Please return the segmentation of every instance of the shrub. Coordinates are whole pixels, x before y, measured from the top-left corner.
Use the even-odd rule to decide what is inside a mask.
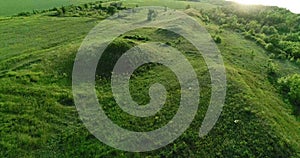
[[[121,2],[113,2],[109,4],[111,5],[109,6],[112,6],[120,10],[122,9],[122,7],[123,3]]]
[[[282,93],[286,95],[286,96],[292,104],[297,105],[295,106],[300,106],[300,74],[293,74],[295,75],[286,76],[288,77],[283,77],[278,80],[279,87]]]
[[[279,44],[281,41],[281,39],[279,35],[278,34],[274,34],[269,37],[264,40],[267,41],[269,43],[271,43],[275,46],[279,46]]]
[[[256,43],[263,47],[265,47],[267,45],[265,41],[263,39],[256,37],[258,38],[255,38]]]
[[[287,34],[287,36],[285,38],[285,40],[295,42],[299,42],[300,40],[300,33],[291,33]]]
[[[269,56],[270,59],[275,59],[276,57],[277,56],[273,53],[272,52]]]
[[[169,42],[164,43],[167,44],[165,45],[172,46],[172,43],[168,41]]]
[[[246,39],[253,40],[253,36],[248,32],[247,32],[243,33],[243,34],[245,38]]]
[[[271,60],[269,60],[267,67],[267,71],[268,75],[272,77],[276,77],[278,70],[278,68],[276,64]]]
[[[136,35],[130,36],[128,35],[123,37],[126,39],[130,39],[142,41],[149,41],[149,38],[147,37],[142,36],[138,35]]]
[[[66,7],[63,6],[61,9],[63,14],[65,14],[67,11]]]
[[[298,59],[300,58],[300,49],[298,47],[297,49],[299,50],[294,49],[296,50],[293,50],[292,55],[294,57]]]
[[[62,16],[64,14],[62,10],[63,9],[57,9],[57,16]]]
[[[56,7],[53,8],[48,10],[51,11],[57,11],[59,9]],[[42,13],[44,11],[43,9]]]
[[[22,12],[17,15],[19,16],[30,16],[32,14],[29,12]]]
[[[278,32],[274,26],[269,27],[267,26],[263,26],[261,32],[266,34],[267,35],[277,34]]]
[[[300,65],[300,59],[297,59],[296,62],[297,65]]]
[[[85,8],[81,6],[77,6],[76,9],[76,10],[83,11],[84,9]]]
[[[186,6],[186,9],[190,9],[191,7],[190,3],[189,5]]]
[[[97,5],[96,6],[95,4],[94,9],[101,10],[102,9],[102,5],[100,4]]]
[[[87,9],[90,7],[89,4],[84,4],[84,7]]]
[[[38,14],[40,12],[37,10],[33,10],[32,13],[34,14]]]
[[[277,57],[279,59],[286,59],[287,58],[287,54],[286,53],[282,51]]]
[[[216,35],[217,36],[213,37],[214,41],[219,44],[220,42],[221,44],[222,40],[220,36]]]
[[[266,43],[265,49],[268,51],[273,52],[275,49],[274,45],[272,43],[268,43],[267,45]]]
[[[117,8],[114,6],[109,6],[107,9],[107,13],[111,15],[115,14],[117,12]]]

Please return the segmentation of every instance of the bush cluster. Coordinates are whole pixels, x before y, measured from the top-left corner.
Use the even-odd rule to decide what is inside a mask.
[[[300,17],[296,14],[294,14],[287,10],[275,7],[267,7],[259,6],[243,8],[243,6],[237,6],[237,4],[230,3],[218,8],[211,9],[207,11],[200,10],[201,14],[208,16],[208,18],[219,25],[224,28],[228,28],[238,32],[242,32],[245,38],[254,41],[265,49],[269,52],[275,54],[276,57],[280,59],[287,59],[293,61],[297,61],[300,57]]]
[[[280,78],[278,81],[279,86],[281,91],[288,99],[292,104],[297,106],[300,107],[300,74],[294,74],[289,76]]]
[[[104,6],[102,1],[95,1],[97,2],[92,2],[80,5],[73,5],[67,6],[57,7],[47,10],[40,11],[34,10],[31,12],[23,12],[18,14],[17,16],[30,16],[34,14],[44,13],[48,13],[46,15],[62,17],[83,17],[81,16],[88,17],[86,16],[91,17],[89,16],[96,17],[102,17],[104,18],[110,15],[116,14],[115,13],[119,10],[127,9],[124,7],[122,2],[111,2],[108,6]]]

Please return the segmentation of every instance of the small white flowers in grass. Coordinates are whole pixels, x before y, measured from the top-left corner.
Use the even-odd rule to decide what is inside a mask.
[[[239,120],[234,120],[234,123],[239,123],[241,121]]]
[[[192,90],[192,87],[189,87],[189,90]]]

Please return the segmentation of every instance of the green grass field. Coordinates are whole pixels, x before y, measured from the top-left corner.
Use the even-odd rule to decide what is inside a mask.
[[[80,4],[96,1],[97,0],[51,0],[47,1],[43,0],[14,0],[10,1],[2,0],[0,2],[0,16],[8,16],[17,14],[21,12],[31,12],[34,10],[41,10],[50,9],[54,7],[58,7],[65,6],[73,4],[75,5]]]
[[[34,10],[39,10],[39,11],[52,8],[57,7],[82,4],[90,2],[98,1],[100,0],[52,0],[48,1],[40,0],[14,0],[8,1],[4,0],[0,0],[0,16],[8,16],[15,15],[21,12],[31,12]],[[203,7],[206,8],[212,7],[213,6],[208,3],[204,3],[200,4],[193,2],[175,2],[171,0],[160,1],[158,0],[147,1],[135,0],[128,0],[124,1],[125,0],[121,1],[127,5],[125,6],[131,7],[137,5],[137,4],[143,6],[167,6],[171,8],[178,9],[183,9],[188,4],[192,4],[197,8]],[[104,2],[111,1],[113,0],[102,0]]]
[[[254,42],[246,39],[241,34],[228,29],[223,29],[219,35],[223,41],[218,45],[225,63],[228,83],[226,100],[224,109],[216,125],[208,135],[202,138],[197,136],[209,102],[211,89],[210,82],[210,77],[202,57],[195,53],[191,44],[184,40],[177,42],[178,37],[173,34],[159,31],[153,28],[141,29],[130,32],[119,37],[116,42],[132,45],[145,42],[124,37],[136,35],[149,38],[149,42],[157,41],[170,44],[180,50],[195,68],[201,86],[201,100],[196,117],[187,131],[175,141],[167,146],[151,152],[139,153],[124,152],[110,147],[102,143],[88,131],[80,120],[73,102],[71,80],[73,64],[77,51],[82,41],[91,29],[102,20],[94,17],[58,17],[39,14],[26,17],[0,18],[0,157],[178,157],[300,157],[300,126],[299,117],[293,115],[293,106],[287,103],[282,96],[271,82],[267,72],[269,56],[265,50]],[[167,87],[169,99],[160,113],[152,117],[144,119],[132,117],[122,111],[114,101],[110,86],[110,81],[103,77],[98,80],[96,87],[99,101],[109,117],[117,124],[128,129],[140,131],[146,131],[156,129],[167,123],[177,111],[180,93],[178,81],[172,72],[164,66],[145,67],[138,68],[130,84],[132,96],[137,103],[142,104],[149,102],[148,89],[151,84],[159,81]],[[22,11],[30,11],[34,9],[46,9],[57,6],[82,3],[84,1],[71,1],[59,0],[38,2],[34,1],[23,1],[15,5],[17,1],[2,2],[0,4],[0,15],[12,15]],[[215,3],[199,2],[148,1],[131,0],[124,2],[126,6],[160,5],[183,10],[189,4],[196,9],[217,7]],[[283,76],[300,72],[300,67],[291,62],[274,59],[278,69],[278,74]],[[213,35],[222,29],[214,23],[205,24],[199,17],[193,17]],[[106,52],[109,56],[111,52]]]

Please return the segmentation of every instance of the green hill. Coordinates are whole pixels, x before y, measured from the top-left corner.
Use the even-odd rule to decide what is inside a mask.
[[[0,2],[0,16],[8,16],[15,15],[22,12],[32,12],[33,10],[37,11],[41,11],[47,9],[49,9],[55,7],[59,7],[69,5],[75,5],[82,4],[95,1],[96,0],[52,0],[48,1],[40,0],[14,0],[10,1],[2,0]]]
[[[129,0],[122,3],[127,8],[146,5],[159,5],[182,10],[196,19],[201,25],[205,26],[216,41],[225,63],[227,76],[227,94],[224,109],[216,125],[206,137],[199,138],[198,133],[209,102],[211,89],[208,70],[202,57],[195,52],[195,48],[188,42],[178,35],[165,30],[150,28],[139,29],[122,35],[112,43],[106,51],[107,59],[103,65],[109,65],[115,57],[110,50],[120,50],[119,54],[137,44],[158,41],[172,46],[181,51],[195,68],[201,87],[201,100],[196,117],[188,130],[179,138],[167,146],[154,151],[142,153],[134,153],[124,152],[110,147],[102,143],[88,131],[80,120],[73,101],[71,80],[73,64],[77,51],[83,39],[94,26],[110,14],[110,2],[101,3],[97,2],[84,5],[59,7],[39,13],[12,17],[0,18],[0,136],[0,157],[178,157],[300,157],[300,128],[297,97],[292,100],[282,92],[294,92],[292,88],[284,91],[276,81],[289,75],[300,74],[298,50],[300,26],[299,15],[274,7],[259,7],[246,10],[232,3],[214,0],[197,2],[179,1],[149,1]],[[109,69],[103,73],[98,72],[96,88],[98,97],[109,118],[121,127],[137,131],[149,131],[160,127],[168,122],[177,111],[180,95],[180,86],[172,71],[161,65],[154,64],[143,66],[136,70],[130,84],[131,95],[138,104],[145,104],[149,102],[148,90],[150,85],[159,81],[168,88],[168,99],[161,112],[150,118],[135,118],[123,112],[116,103],[111,92],[110,82],[107,76]],[[254,12],[261,12],[259,17],[253,16]],[[280,25],[283,23],[291,24],[285,28]],[[265,17],[270,18],[270,22],[266,23]],[[280,13],[277,17],[274,13]],[[253,24],[248,27],[247,23]]]

